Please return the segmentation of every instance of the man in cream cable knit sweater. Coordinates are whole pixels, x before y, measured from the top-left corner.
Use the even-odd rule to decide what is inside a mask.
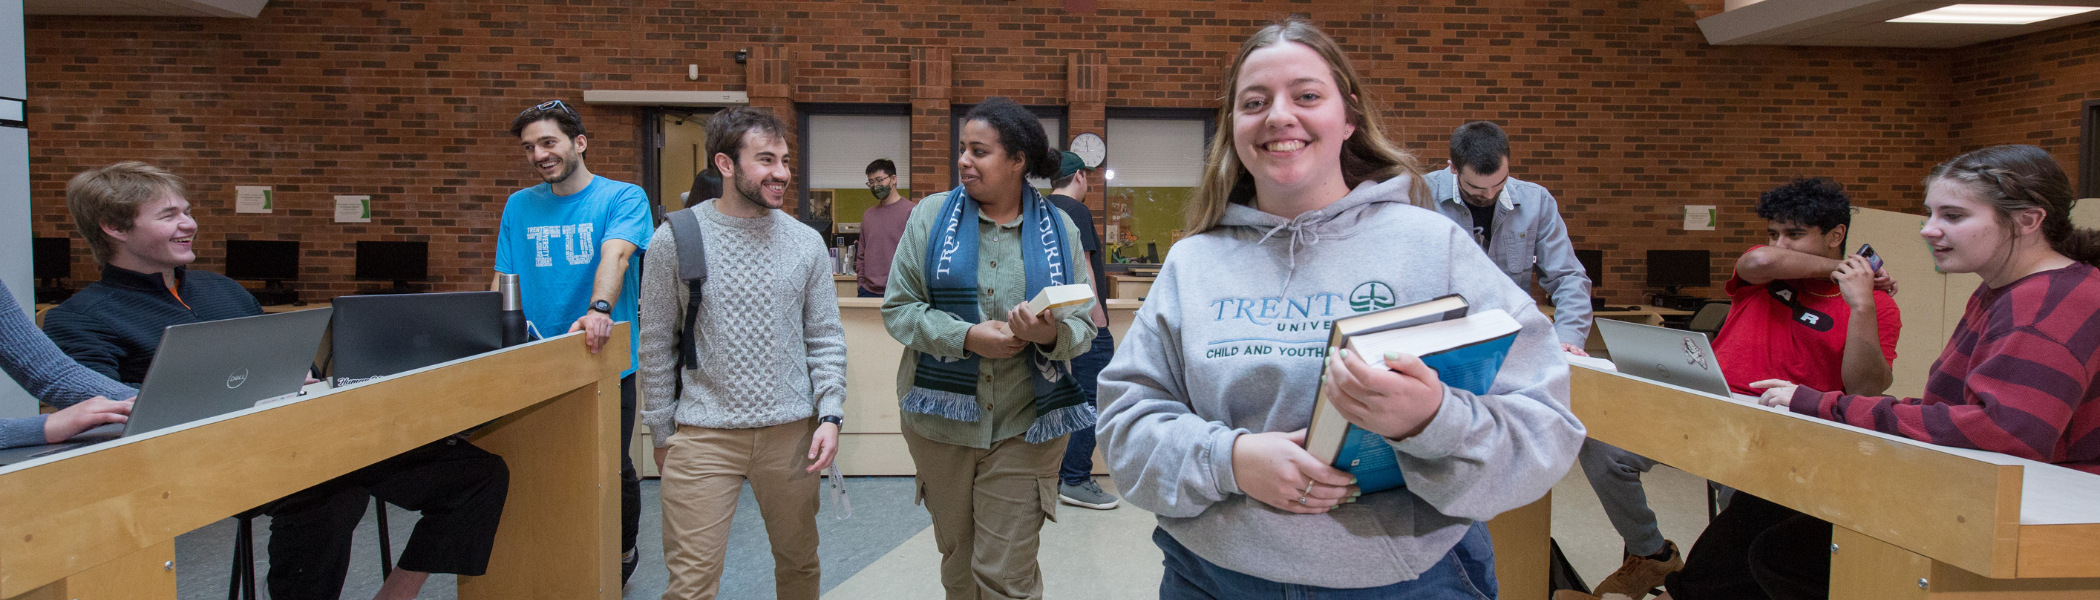
[[[819,473],[834,459],[843,413],[846,351],[828,254],[817,232],[779,210],[791,175],[783,122],[761,109],[738,107],[719,112],[708,121],[706,148],[717,171],[727,175],[722,197],[694,206],[710,269],[694,331],[698,368],[681,369],[678,339],[688,298],[686,282],[679,278],[679,254],[670,223],[658,227],[645,260],[641,294],[641,389],[645,405],[642,418],[652,431],[661,478],[664,545],[670,578],[664,600],[711,599],[717,595],[731,519],[744,481],[748,480],[760,505],[773,552],[778,598],[816,600],[821,589],[815,516],[819,507]]]

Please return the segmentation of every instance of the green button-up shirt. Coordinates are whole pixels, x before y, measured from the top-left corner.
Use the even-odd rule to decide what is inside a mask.
[[[905,345],[897,380],[898,398],[906,397],[912,386],[920,353],[959,358],[970,356],[963,347],[967,331],[973,324],[933,308],[926,280],[925,249],[947,195],[943,193],[926,197],[911,213],[895,255],[882,309],[883,321],[890,335]],[[1004,359],[981,358],[976,398],[981,416],[975,423],[903,411],[902,424],[921,436],[938,442],[987,449],[992,443],[1026,433],[1036,416],[1032,378],[1025,353]],[[1021,217],[1002,225],[978,214],[978,265],[979,309],[984,320],[1002,320],[1014,306],[1028,300],[1021,250]],[[1057,345],[1047,353],[1052,360],[1068,361],[1089,350],[1096,333],[1088,310],[1080,310],[1060,323]],[[1090,283],[1092,278],[1076,226],[1062,211],[1054,211],[1063,226],[1068,282]]]

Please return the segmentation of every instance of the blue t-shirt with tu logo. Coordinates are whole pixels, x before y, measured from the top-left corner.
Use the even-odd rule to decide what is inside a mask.
[[[594,175],[591,183],[573,196],[554,195],[549,184],[544,183],[512,193],[505,206],[500,224],[495,263],[496,272],[518,275],[525,317],[545,338],[560,335],[587,312],[599,263],[600,246],[607,240],[625,240],[645,251],[654,229],[648,199],[639,186]],[[637,316],[641,260],[631,257],[617,301],[613,301],[611,320],[630,323],[630,364],[623,377],[636,371],[639,330],[633,326]]]

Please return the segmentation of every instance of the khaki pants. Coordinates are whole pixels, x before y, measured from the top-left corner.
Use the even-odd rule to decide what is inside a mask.
[[[917,497],[931,515],[938,548],[942,554],[941,576],[948,600],[1012,599],[1041,600],[1043,589],[1037,557],[1040,531],[1045,517],[1053,520],[1058,494],[1058,474],[1068,438],[1030,445],[1018,437],[996,442],[987,450],[932,441],[915,434],[907,425],[903,432],[916,468]]]
[[[670,576],[664,600],[712,600],[718,594],[727,537],[743,483],[750,481],[769,537],[774,560],[777,597],[783,600],[817,600],[821,589],[816,521],[820,500],[820,475],[804,471],[813,462],[806,457],[818,422],[813,418],[769,427],[750,429],[716,429],[682,426],[667,440],[667,458],[659,467],[665,560]]]

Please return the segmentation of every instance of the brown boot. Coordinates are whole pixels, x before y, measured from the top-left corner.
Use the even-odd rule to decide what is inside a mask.
[[[1637,600],[1645,599],[1650,591],[1662,585],[1666,576],[1683,568],[1684,561],[1674,542],[1666,540],[1665,547],[1668,551],[1668,560],[1659,561],[1643,556],[1628,556],[1620,568],[1608,576],[1595,587],[1594,595],[1601,598],[1611,594],[1618,594]]]

